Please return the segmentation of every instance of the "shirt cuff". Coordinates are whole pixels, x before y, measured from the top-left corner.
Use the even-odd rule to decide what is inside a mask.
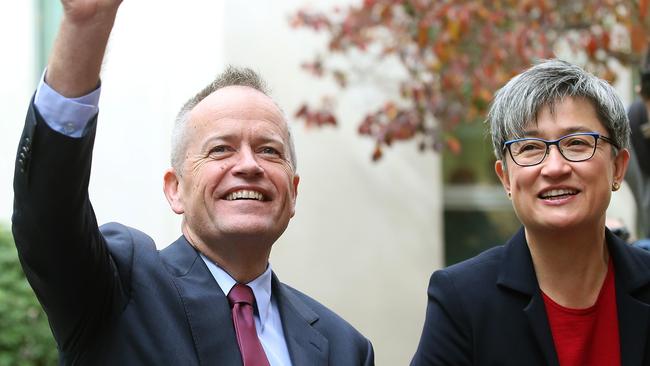
[[[88,94],[75,98],[67,98],[60,94],[48,85],[44,80],[45,72],[44,72],[37,89],[35,97],[34,104],[47,125],[54,130],[65,135],[78,138],[82,136],[85,128],[89,121],[97,115],[99,110],[98,106],[101,90],[101,86]]]

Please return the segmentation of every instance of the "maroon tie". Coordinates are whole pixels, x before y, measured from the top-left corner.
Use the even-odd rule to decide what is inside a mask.
[[[237,283],[231,290],[227,296],[232,310],[232,316],[238,343],[241,353],[244,366],[269,366],[264,350],[257,336],[253,314],[254,295],[250,287]]]

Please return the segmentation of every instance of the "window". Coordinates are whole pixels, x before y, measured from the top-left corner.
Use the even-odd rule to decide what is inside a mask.
[[[36,46],[36,55],[37,59],[35,63],[37,77],[39,77],[45,68],[50,51],[59,26],[62,15],[62,7],[59,1],[45,0],[36,0],[35,17],[36,15],[36,38],[35,42]]]
[[[454,132],[461,142],[462,148],[458,155],[448,151],[443,152],[444,210],[444,244],[446,265],[450,265],[471,257],[490,247],[503,244],[519,228],[520,224],[494,170],[495,159],[486,125],[480,121],[461,123]]]

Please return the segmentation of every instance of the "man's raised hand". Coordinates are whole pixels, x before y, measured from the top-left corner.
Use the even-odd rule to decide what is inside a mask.
[[[122,0],[61,0],[64,11],[64,16],[70,21],[79,24],[83,24],[90,21],[104,20],[106,19],[111,20],[114,16]]]
[[[64,10],[63,19],[49,60],[46,76],[46,83],[65,97],[77,97],[87,94],[97,87],[99,80],[99,75],[106,47],[116,17],[117,11],[123,0],[60,0]]]

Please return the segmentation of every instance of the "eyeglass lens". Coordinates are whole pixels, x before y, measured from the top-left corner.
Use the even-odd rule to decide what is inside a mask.
[[[520,165],[532,165],[539,164],[546,157],[548,146],[553,145],[558,146],[561,153],[568,161],[581,161],[586,160],[592,157],[595,150],[597,137],[593,135],[584,134],[576,134],[563,137],[557,141],[547,141],[539,139],[523,139],[513,142],[509,147],[513,160]]]

